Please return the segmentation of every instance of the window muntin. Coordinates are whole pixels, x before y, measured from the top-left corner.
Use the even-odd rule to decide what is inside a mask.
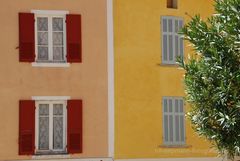
[[[38,62],[46,62],[59,63],[66,62],[66,26],[65,22],[66,16],[50,15],[40,15],[36,14],[35,16],[36,22],[35,26],[36,44],[36,51],[37,55],[36,60]]]
[[[179,97],[163,97],[163,135],[164,141],[163,139],[164,145],[184,145],[185,143],[185,129],[184,112],[184,108],[183,99]]]
[[[162,63],[165,64],[176,64],[176,58],[179,56],[183,57],[184,53],[184,46],[183,39],[178,33],[180,28],[181,29],[183,26],[183,19],[175,17],[168,16],[164,16],[161,18],[162,34]]]
[[[48,153],[57,152],[66,152],[66,102],[64,101],[37,101],[36,104],[37,109],[36,112],[36,148],[37,146],[36,152],[44,152]]]

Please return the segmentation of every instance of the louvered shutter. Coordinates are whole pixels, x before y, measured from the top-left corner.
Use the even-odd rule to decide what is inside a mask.
[[[162,63],[165,64],[175,64],[176,62],[176,58],[179,56],[183,57],[184,52],[184,48],[183,39],[178,33],[179,33],[179,29],[183,27],[183,20],[180,18],[173,17],[167,16],[163,16],[162,19]]]
[[[68,153],[82,153],[82,100],[68,100],[67,103],[67,142],[67,147]]]
[[[167,20],[169,20],[165,17],[162,17],[162,61],[163,63],[168,62],[168,34],[167,36],[168,28],[167,30],[168,26],[167,28],[168,25]]]
[[[164,118],[163,122],[163,126],[164,130],[163,128],[164,135],[163,133],[164,139],[164,144],[168,144],[169,140],[170,140],[169,133],[169,110],[168,106],[169,102],[168,104],[168,100],[167,98],[163,98],[163,120]]]
[[[34,154],[35,146],[35,102],[32,100],[20,100],[19,105],[19,155],[32,155]]]
[[[35,48],[34,31],[34,14],[30,13],[19,13],[19,61],[22,62],[33,62],[35,59]]]
[[[173,44],[173,37],[174,33],[173,28],[173,24],[174,22],[172,18],[168,18],[168,59],[169,63],[175,63],[174,60],[174,55],[173,50],[174,52],[173,47],[174,47]]]
[[[67,39],[67,61],[70,62],[81,62],[82,60],[82,50],[81,33],[81,15],[77,15],[70,14],[66,15],[66,21]]]
[[[184,113],[183,100],[175,97],[163,97],[163,132],[164,139],[163,141],[165,145],[181,145],[185,144],[186,139],[185,138],[185,130]]]
[[[179,40],[179,52],[181,57],[184,57],[184,47],[183,38],[179,35],[178,34]],[[178,20],[179,24],[179,29],[182,29],[183,25],[183,20],[180,19]]]
[[[180,136],[180,140],[178,140],[182,143],[180,144],[185,144],[186,140],[185,129],[184,112],[184,108],[183,101],[181,98],[179,101],[179,114],[180,112],[179,117],[180,131],[179,130]]]

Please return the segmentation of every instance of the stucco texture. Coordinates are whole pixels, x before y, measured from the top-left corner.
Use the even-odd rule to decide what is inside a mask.
[[[18,156],[18,114],[19,110],[18,101],[21,99],[31,99],[31,96],[71,96],[72,99],[83,99],[83,153],[71,157],[106,157],[108,148],[107,135],[107,53],[106,0],[9,0],[7,1],[1,1],[0,10],[0,17],[1,21],[0,30],[1,35],[0,39],[1,49],[0,53],[1,57],[0,62],[0,119],[0,160],[17,159],[28,159],[32,156]],[[82,63],[73,63],[67,68],[47,68],[34,67],[29,63],[23,63],[18,61],[18,46],[19,42],[18,31],[18,12],[29,12],[33,9],[40,10],[66,10],[74,14],[82,14]]]
[[[162,108],[162,96],[184,96],[183,79],[184,71],[179,69],[176,65],[163,65],[161,62],[161,33],[160,16],[173,16],[182,17],[185,23],[189,21],[192,15],[199,14],[205,19],[213,13],[213,1],[205,0],[178,0],[178,9],[167,9],[166,4],[167,0],[114,0],[114,24],[115,68],[115,156],[117,159],[140,158],[167,158],[198,157],[207,157],[216,156],[216,152],[210,148],[210,144],[205,140],[199,137],[194,133],[188,120],[186,120],[186,147],[172,148],[163,147]],[[193,51],[185,42],[185,56]],[[190,106],[185,106],[187,112]]]

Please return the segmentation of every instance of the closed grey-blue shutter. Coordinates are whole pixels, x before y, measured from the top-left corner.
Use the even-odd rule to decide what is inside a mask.
[[[183,99],[178,97],[163,97],[163,138],[164,145],[184,145],[185,143],[185,129],[184,114],[184,110]]]
[[[168,19],[164,17],[162,17],[162,61],[163,63],[168,62],[168,34],[167,36],[168,30]]]
[[[183,57],[184,49],[183,38],[178,34],[180,29],[183,27],[183,20],[180,18],[169,16],[163,16],[161,20],[162,28],[162,63],[165,64],[175,64],[176,62],[176,58],[179,56]]]

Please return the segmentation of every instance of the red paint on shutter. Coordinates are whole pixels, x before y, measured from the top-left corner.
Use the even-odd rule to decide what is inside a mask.
[[[67,103],[67,147],[68,153],[82,153],[82,100],[68,100]]]
[[[35,146],[35,101],[31,100],[20,100],[19,105],[19,155],[32,155],[34,154]]]
[[[67,61],[70,62],[81,62],[82,60],[82,50],[81,33],[81,15],[77,15],[70,14],[66,15],[66,21],[67,39]]]
[[[35,46],[34,29],[34,14],[30,13],[19,13],[19,61],[22,62],[33,62],[35,58]]]

